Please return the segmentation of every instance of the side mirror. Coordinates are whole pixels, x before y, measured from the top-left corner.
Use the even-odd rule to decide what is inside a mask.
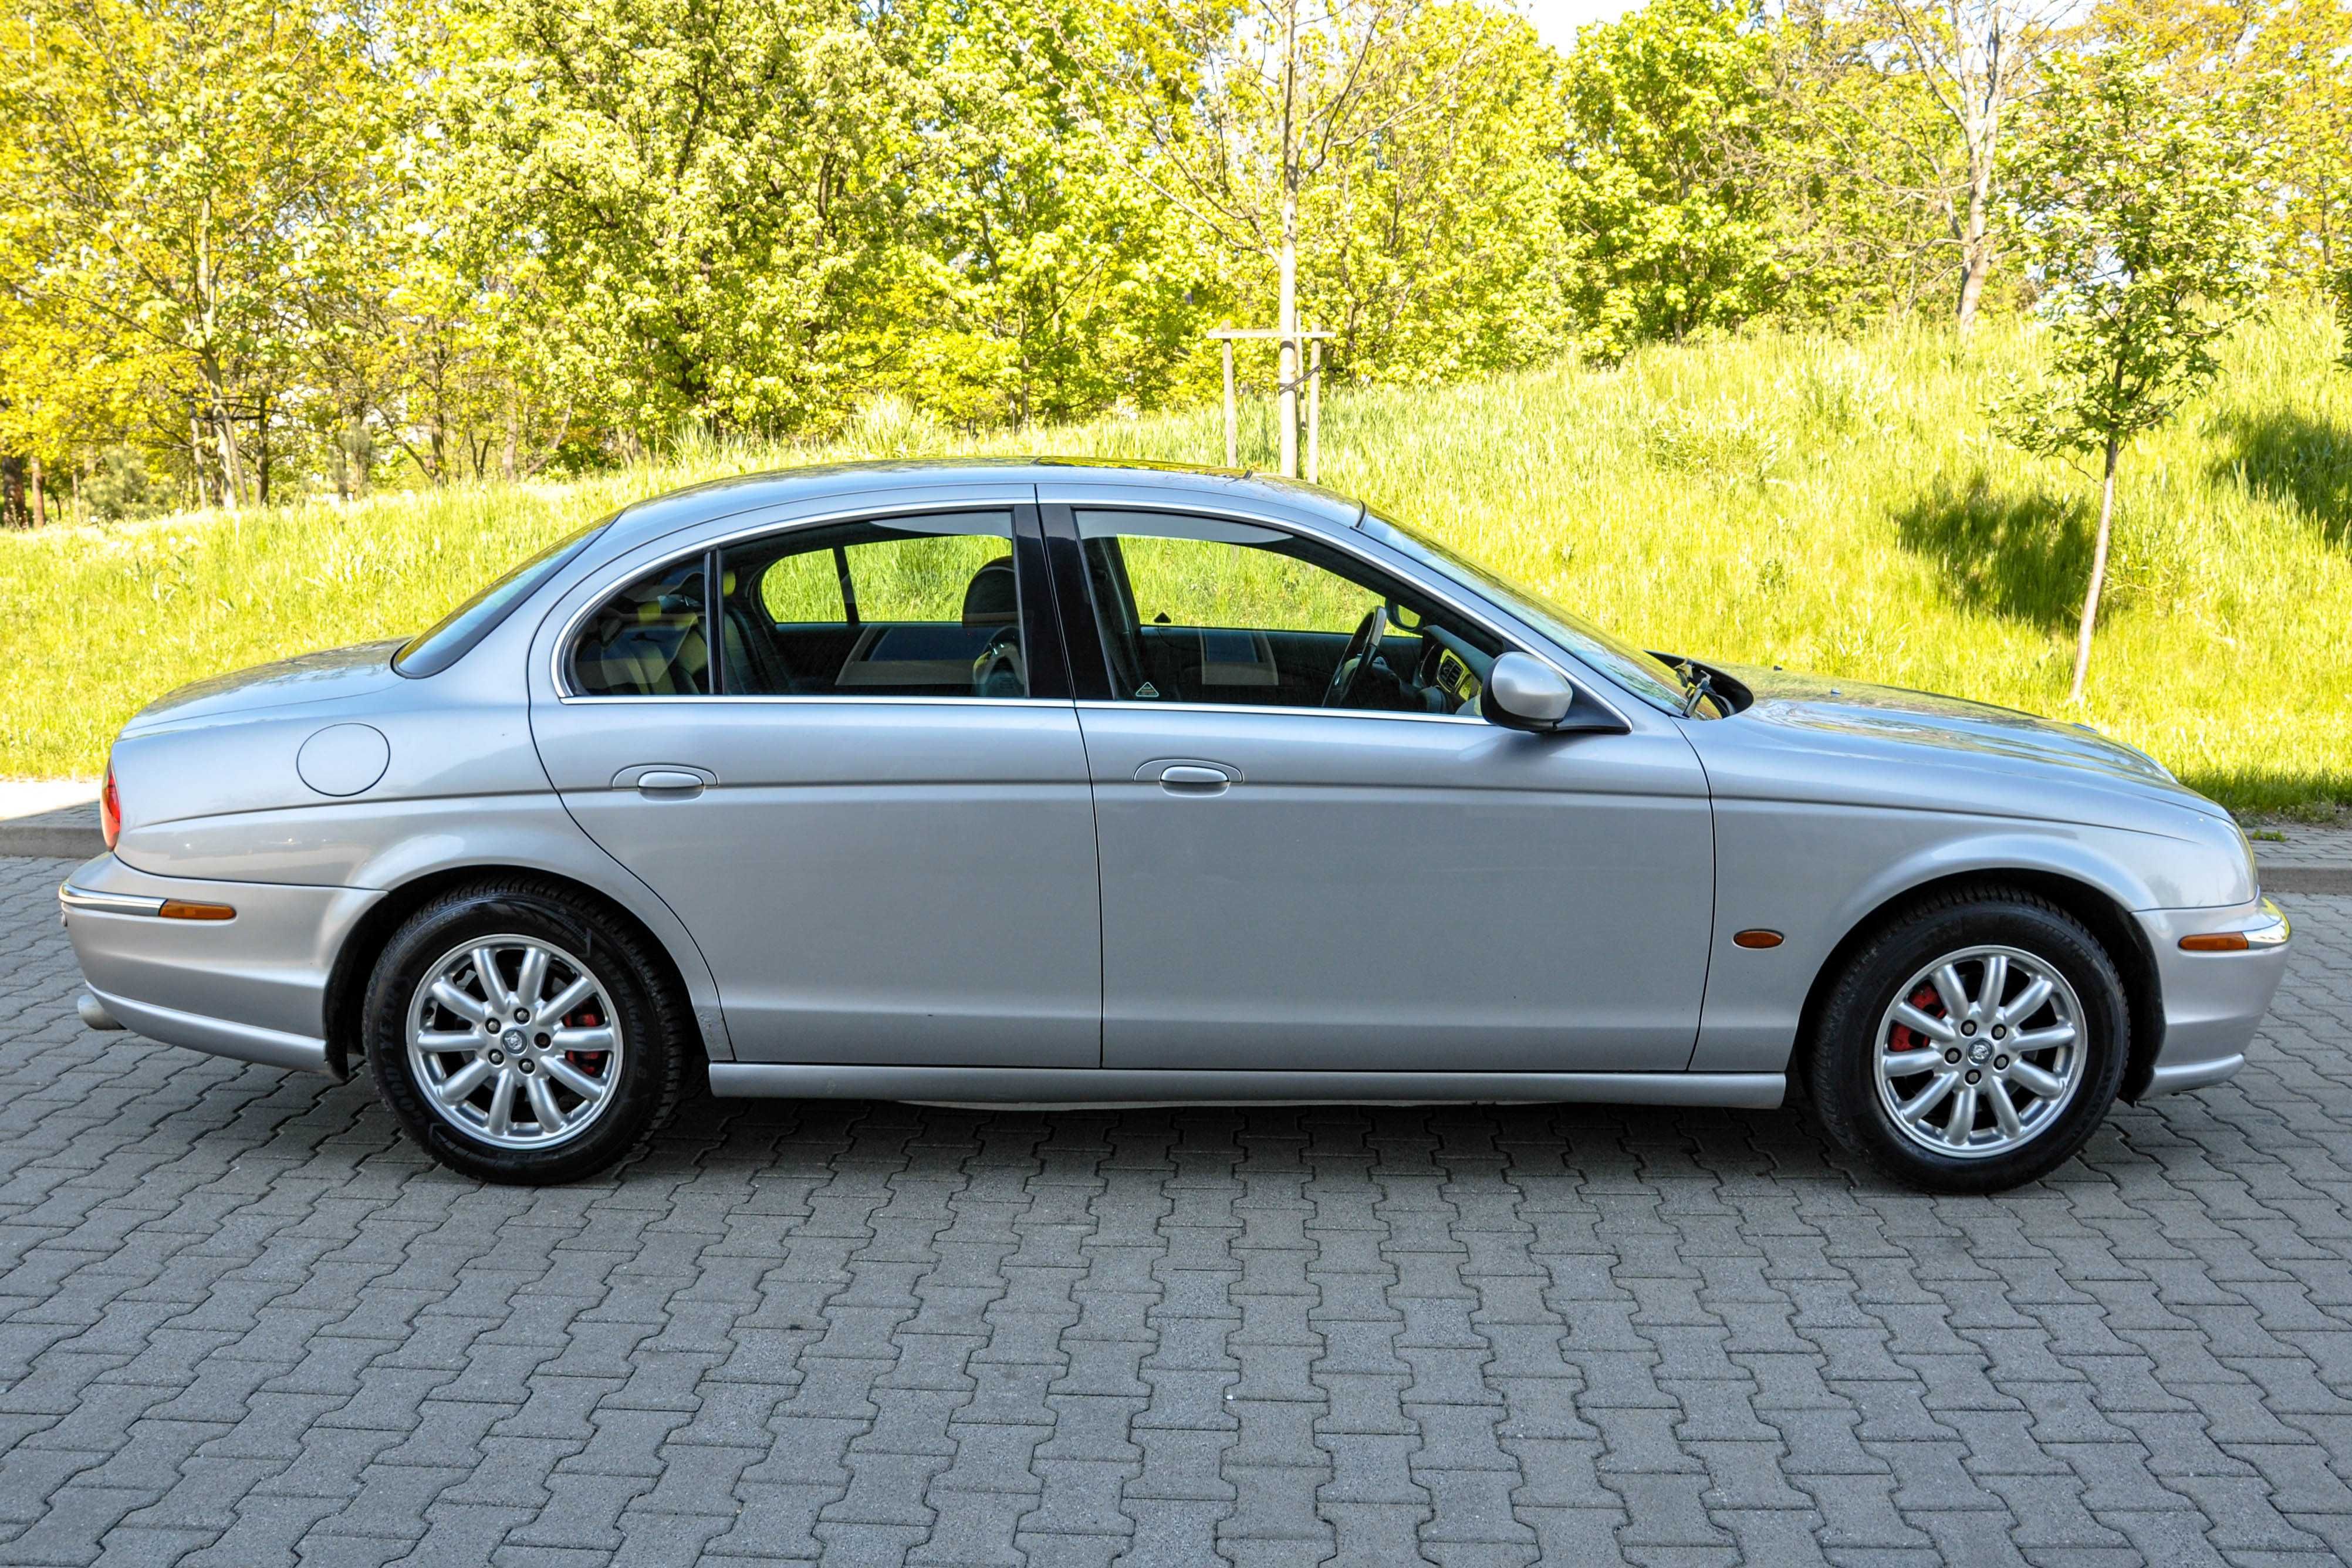
[[[1583,696],[1569,679],[1548,665],[1525,653],[1508,652],[1496,659],[1480,695],[1480,707],[1485,717],[1499,726],[1536,732],[1598,731],[1623,732],[1628,726],[1601,705]]]
[[[1571,684],[1556,670],[1523,652],[1507,652],[1496,659],[1481,694],[1481,710],[1491,721],[1508,727],[1532,731],[1549,731],[1566,717],[1574,703],[1575,692]]]

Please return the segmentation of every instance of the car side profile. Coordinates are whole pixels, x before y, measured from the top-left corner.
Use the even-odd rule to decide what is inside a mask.
[[[2077,727],[1955,700],[1645,652],[1363,506],[1312,487],[1231,472],[1046,460],[851,465],[730,479],[635,505],[537,555],[415,639],[316,654],[183,688],[134,717],[115,743],[101,804],[110,847],[59,889],[93,1025],[246,1060],[341,1076],[364,1068],[407,1132],[446,1166],[492,1181],[559,1182],[605,1168],[644,1144],[696,1073],[718,1094],[1010,1102],[1181,1100],[1593,1100],[1772,1109],[1795,1082],[1832,1139],[1899,1179],[1937,1191],[1991,1191],[2040,1176],[2076,1152],[2114,1101],[2211,1084],[2236,1071],[2283,973],[2289,933],[2232,819],[2137,752]]]

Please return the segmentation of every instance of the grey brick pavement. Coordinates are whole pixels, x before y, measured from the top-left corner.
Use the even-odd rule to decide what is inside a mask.
[[[2085,1157],[2043,1185],[1997,1200],[1929,1200],[1853,1177],[1790,1115],[1528,1109],[1294,1108],[1010,1115],[866,1104],[693,1103],[653,1153],[614,1181],[541,1193],[483,1188],[438,1172],[404,1146],[365,1091],[80,1030],[49,893],[63,865],[0,859],[0,1563],[558,1563],[746,1559],[936,1564],[1745,1563],[2320,1563],[2352,1548],[2352,899],[2288,899],[2302,926],[2293,973],[2248,1072],[2217,1090],[2119,1111]]]

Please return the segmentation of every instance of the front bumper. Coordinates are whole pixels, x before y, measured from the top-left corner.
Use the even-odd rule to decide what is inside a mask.
[[[109,854],[78,867],[59,891],[63,919],[87,983],[105,1012],[131,1030],[155,1040],[242,1060],[321,1073],[333,1072],[326,1038],[326,993],[334,962],[352,927],[383,893],[369,889],[163,878],[135,870]],[[230,906],[234,919],[162,919],[155,908],[163,900]]]
[[[2201,1088],[2231,1077],[2244,1065],[2244,1052],[2264,1016],[2285,971],[2289,942],[2218,952],[2183,952],[2179,944],[2183,936],[2257,927],[2276,911],[2259,900],[2228,910],[2200,909],[2141,911],[2137,915],[2154,957],[2164,1014],[2165,1037],[2147,1080],[2136,1098]]]

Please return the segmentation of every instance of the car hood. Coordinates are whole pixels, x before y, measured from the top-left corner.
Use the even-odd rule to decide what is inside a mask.
[[[364,694],[403,679],[391,667],[391,658],[401,643],[391,640],[307,654],[193,682],[166,694],[136,714],[125,728],[126,735],[181,721],[279,707],[326,701]]]
[[[2128,793],[2194,808],[2229,821],[2225,809],[2188,789],[2145,752],[2082,727],[1989,704],[1930,693],[1765,668],[1733,667],[1728,670],[1754,694],[1753,704],[1735,716],[1735,721],[1769,726],[1837,749],[1841,740],[1863,742],[1874,752],[1888,745],[1927,749],[1957,763],[1978,757],[1990,763],[2020,764],[2048,778],[2051,771],[2075,783],[2120,786]]]

